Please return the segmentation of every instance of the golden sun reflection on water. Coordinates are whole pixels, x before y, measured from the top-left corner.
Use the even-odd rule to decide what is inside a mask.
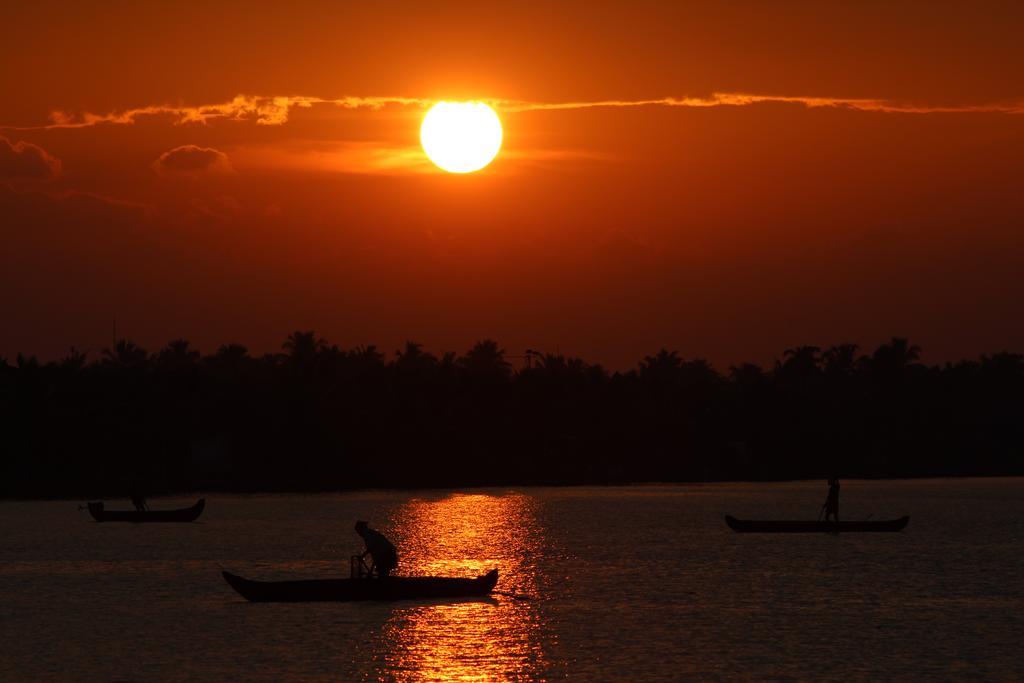
[[[442,604],[413,604],[397,607],[380,634],[384,647],[380,662],[388,680],[409,681],[482,681],[535,679],[543,669],[543,655],[538,634],[539,622],[535,604],[504,597]],[[518,494],[498,495],[454,495],[436,499],[415,499],[402,506],[390,521],[391,534],[400,552],[399,574],[475,577],[497,567],[499,571],[498,590],[530,594],[535,593],[536,563],[544,541],[535,513],[536,501]]]

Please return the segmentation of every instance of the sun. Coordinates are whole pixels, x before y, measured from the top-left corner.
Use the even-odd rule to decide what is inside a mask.
[[[485,103],[476,101],[464,102],[450,102],[442,101],[435,104],[425,115],[420,130],[421,144],[428,158],[441,169],[453,173],[468,173],[482,169],[494,159],[501,147],[503,135],[501,123],[495,111]]]

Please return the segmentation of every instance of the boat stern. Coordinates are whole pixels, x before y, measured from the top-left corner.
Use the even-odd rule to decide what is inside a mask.
[[[495,588],[498,578],[498,569],[493,569],[485,575],[479,576],[477,580],[486,587],[486,591],[489,592]]]

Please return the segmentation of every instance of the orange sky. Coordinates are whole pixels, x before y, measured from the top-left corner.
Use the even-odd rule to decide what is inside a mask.
[[[151,349],[182,335],[206,351],[235,340],[258,352],[275,350],[289,330],[312,328],[341,346],[375,343],[389,352],[409,338],[436,350],[463,350],[482,337],[496,337],[513,354],[527,347],[576,354],[621,370],[663,346],[725,366],[744,360],[766,362],[789,346],[854,341],[869,347],[892,335],[910,336],[933,362],[1024,345],[1019,303],[1024,293],[1024,42],[1024,6],[1019,3],[821,3],[679,3],[452,5],[442,9],[411,3],[361,5],[206,3],[33,3],[0,12],[6,27],[0,55],[0,215],[1,356],[27,352],[53,359],[72,345],[95,352],[108,343],[114,314],[124,335]],[[441,97],[491,100],[505,125],[505,145],[494,163],[479,174],[447,175],[422,158],[416,135],[426,105]]]

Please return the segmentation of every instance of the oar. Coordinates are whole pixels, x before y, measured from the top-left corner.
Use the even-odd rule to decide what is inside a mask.
[[[492,590],[491,593],[493,594],[511,598],[518,600],[525,601],[533,599],[527,595],[511,593],[509,592]]]

